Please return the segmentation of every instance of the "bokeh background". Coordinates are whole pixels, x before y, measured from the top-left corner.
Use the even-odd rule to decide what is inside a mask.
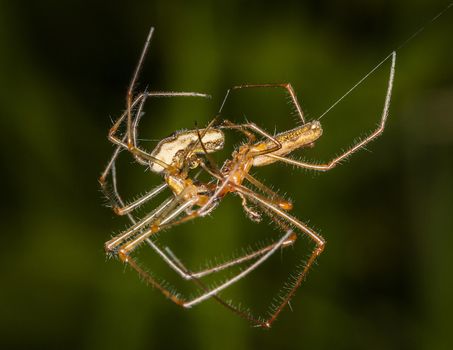
[[[190,2],[168,1],[42,1],[0,1],[0,107],[2,199],[1,203],[0,348],[5,349],[278,349],[450,349],[452,345],[453,283],[452,277],[453,255],[453,9],[446,13],[398,51],[395,85],[388,127],[383,136],[343,165],[328,173],[316,174],[277,164],[259,175],[295,201],[294,214],[318,230],[328,241],[326,250],[291,304],[269,331],[258,330],[212,301],[190,310],[181,310],[138,279],[134,272],[105,257],[102,244],[115,232],[121,231],[127,223],[110,213],[96,181],[113,148],[105,138],[112,119],[124,109],[125,92],[150,25],[157,27],[138,89],[208,92],[213,96],[210,101],[160,100],[146,115],[141,134],[146,140],[159,139],[176,130],[208,122],[216,112],[227,88],[240,83],[292,82],[308,118],[317,118],[358,80],[446,5],[447,1],[294,1],[265,3],[261,1]],[[324,136],[307,155],[310,159],[328,160],[376,125],[383,104],[389,61],[323,119]],[[215,245],[227,252],[241,246],[243,237],[263,231],[275,232],[270,226],[249,223],[241,211],[239,199],[231,197],[211,216],[177,228],[175,249],[183,247],[188,260],[201,263]],[[246,117],[271,131],[294,127],[296,120],[282,91],[254,91],[234,95],[228,116],[240,122]],[[287,263],[284,253],[272,267],[237,288],[236,297],[243,295],[258,303],[269,291],[279,280],[279,264]],[[125,192],[140,193],[159,181],[158,177],[138,168],[124,155],[120,185]]]

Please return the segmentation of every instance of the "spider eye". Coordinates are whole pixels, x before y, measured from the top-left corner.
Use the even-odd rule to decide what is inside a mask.
[[[200,164],[200,159],[198,158],[194,158],[190,160],[190,164],[189,165],[190,169],[194,169],[198,167]]]

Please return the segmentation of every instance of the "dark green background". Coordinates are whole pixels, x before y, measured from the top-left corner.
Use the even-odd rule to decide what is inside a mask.
[[[103,242],[126,225],[106,208],[96,181],[112,149],[105,136],[113,118],[123,110],[125,91],[150,25],[157,28],[140,81],[142,89],[210,92],[214,98],[209,102],[168,101],[147,116],[153,122],[142,129],[143,137],[159,139],[176,130],[207,122],[214,115],[227,88],[239,83],[292,82],[309,118],[316,118],[368,71],[446,5],[446,1],[292,1],[268,6],[261,1],[229,1],[222,2],[128,1],[0,1],[0,109],[2,185],[0,277],[0,346],[4,349],[116,349],[256,349],[449,349],[452,343],[453,284],[452,280],[453,202],[453,9],[398,51],[395,85],[388,128],[382,137],[340,167],[321,175],[277,165],[265,173],[266,181],[287,194],[296,202],[292,213],[320,231],[328,242],[325,252],[292,303],[293,312],[286,309],[270,331],[256,330],[212,301],[188,311],[180,309],[138,280],[134,273],[104,256]],[[388,63],[322,120],[325,132],[317,147],[309,152],[310,159],[325,160],[351,144],[355,137],[362,136],[377,123],[384,98]],[[240,210],[240,203],[235,197],[211,216],[180,228],[192,259],[203,261],[205,252],[197,244],[214,233],[233,248],[237,247],[246,227],[251,227]],[[295,125],[282,93],[265,92],[232,102],[237,122],[245,116],[273,132]],[[143,191],[149,188],[148,180],[157,176],[141,172],[123,178],[123,186]],[[266,293],[258,289],[256,299]],[[250,283],[241,292],[249,293]]]

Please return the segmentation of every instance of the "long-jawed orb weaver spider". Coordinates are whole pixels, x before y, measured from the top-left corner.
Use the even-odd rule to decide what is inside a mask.
[[[292,86],[288,84],[237,85],[228,91],[219,111],[220,115],[231,90],[250,88],[280,87],[286,89],[303,125],[273,136],[253,123],[237,124],[216,118],[204,129],[179,132],[161,141],[150,154],[137,146],[137,129],[146,97],[164,97],[185,96],[208,97],[208,95],[191,92],[143,92],[134,97],[133,90],[153,32],[152,27],[130,85],[127,96],[127,110],[117,120],[109,132],[109,138],[117,147],[99,181],[102,187],[113,203],[114,211],[119,215],[128,215],[133,223],[132,227],[109,241],[105,245],[108,254],[115,255],[132,267],[149,283],[178,305],[189,308],[211,297],[257,326],[269,328],[300,286],[314,262],[324,249],[325,240],[305,224],[288,213],[293,203],[281,198],[249,173],[252,167],[265,166],[279,161],[303,168],[322,171],[328,171],[383,133],[388,114],[394,78],[396,53],[392,52],[381,64],[388,58],[392,59],[385,101],[379,126],[368,136],[341,154],[325,164],[315,164],[303,162],[285,157],[294,150],[310,146],[323,134],[319,120],[306,122]],[[157,232],[212,212],[222,199],[230,192],[239,196],[247,216],[254,221],[260,221],[262,214],[267,215],[285,234],[272,244],[210,268],[196,272],[190,272],[171,251],[159,248],[151,238]],[[307,235],[316,245],[308,260],[297,274],[288,291],[267,318],[256,317],[223,300],[218,294],[247,275],[258,267],[280,248],[294,244],[298,235]],[[117,190],[115,162],[120,150],[128,150],[139,163],[149,167],[152,171],[163,175],[165,182],[134,202],[125,206]],[[168,265],[186,279],[192,279],[202,290],[201,295],[190,300],[167,288],[137,264],[130,254],[143,242],[147,242],[164,260]],[[226,160],[219,169],[209,155],[221,149],[225,140],[223,129],[234,129],[243,133],[248,141],[233,152],[231,159]],[[208,288],[199,280],[205,276],[249,261],[254,261],[238,274],[213,288]],[[129,213],[165,189],[167,186],[173,192],[172,196],[138,222]],[[204,183],[189,177],[189,170],[200,167],[217,180]],[[110,173],[112,177],[113,193],[108,193],[106,179]],[[118,128],[126,121],[126,134],[117,137]],[[244,180],[248,181],[258,192],[243,185]],[[260,135],[262,140],[256,141],[256,135]],[[251,201],[255,208],[248,206]]]
[[[198,154],[215,152],[223,147],[224,135],[221,130],[212,127],[215,118],[205,130],[193,130],[177,132],[173,135],[164,139],[149,153],[139,148],[137,141],[137,130],[145,101],[149,97],[173,97],[180,96],[209,97],[209,95],[192,92],[143,92],[134,97],[132,92],[153,33],[153,27],[149,34],[143,51],[129,87],[127,97],[127,109],[116,121],[109,132],[109,140],[117,146],[107,166],[99,179],[103,191],[110,201],[115,213],[119,215],[128,215],[133,225],[128,229],[105,243],[105,249],[108,255],[118,256],[122,261],[130,265],[149,283],[179,305],[189,307],[188,302],[180,296],[173,293],[139,266],[131,254],[141,243],[146,242],[176,271],[185,279],[193,279],[213,273],[218,270],[212,268],[192,274],[188,274],[175,264],[170,257],[151,240],[149,237],[162,230],[194,218],[194,209],[203,206],[205,215],[217,206],[217,202],[206,205],[215,188],[215,183],[200,183],[188,177],[189,171],[205,162]],[[138,163],[149,167],[150,170],[163,176],[165,182],[131,203],[125,205],[118,191],[116,176],[116,161],[121,150],[126,150],[130,152]],[[173,192],[172,196],[150,213],[137,222],[130,213],[163,191],[167,187]],[[123,123],[126,123],[126,134],[118,136],[118,130]],[[112,192],[109,191],[107,180],[109,174],[112,178]],[[263,252],[279,248],[274,244],[271,248],[264,248]],[[248,261],[255,256],[245,256],[242,261]],[[281,244],[286,245],[288,240],[284,239]],[[185,218],[178,217],[185,213]],[[226,268],[225,264],[220,269]]]

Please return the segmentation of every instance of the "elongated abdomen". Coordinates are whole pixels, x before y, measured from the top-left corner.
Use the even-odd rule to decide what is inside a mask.
[[[274,152],[268,153],[280,156],[284,156],[289,154],[295,150],[308,146],[318,139],[322,134],[322,128],[319,121],[313,121],[288,131],[277,134],[275,137],[280,143],[282,147]],[[265,154],[255,158],[253,162],[253,166],[263,166],[274,163],[278,160]],[[266,149],[271,149],[275,147],[275,143],[271,141],[257,143],[254,147],[261,150]]]

